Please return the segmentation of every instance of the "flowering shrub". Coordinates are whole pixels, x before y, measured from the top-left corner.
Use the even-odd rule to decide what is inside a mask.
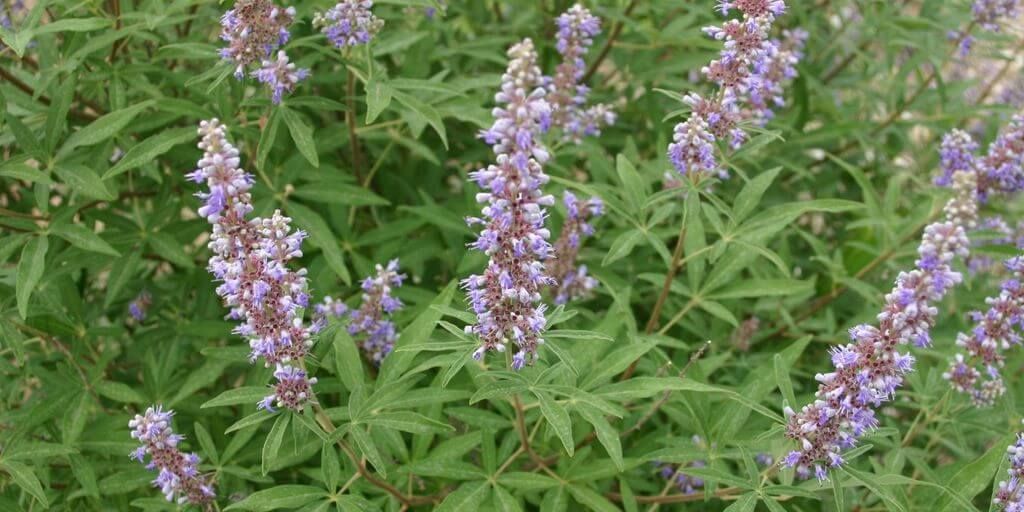
[[[0,1],[0,412],[0,510],[461,511],[1024,510],[1020,399],[1024,394],[1024,218],[1018,195],[1024,187],[1024,40],[1017,1],[888,2],[749,0],[440,1],[402,0],[167,2]]]

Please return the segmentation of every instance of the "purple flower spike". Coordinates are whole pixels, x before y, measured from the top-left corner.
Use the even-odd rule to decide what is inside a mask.
[[[469,225],[483,225],[477,240],[469,245],[490,257],[483,275],[473,275],[462,281],[472,310],[477,316],[477,322],[465,329],[480,338],[482,345],[474,356],[481,359],[484,351],[504,352],[510,341],[517,347],[512,367],[516,369],[535,360],[546,323],[540,290],[553,281],[546,273],[544,263],[551,255],[550,233],[545,227],[546,207],[553,205],[554,197],[543,194],[542,187],[550,180],[541,167],[549,158],[548,150],[540,143],[540,134],[550,125],[551,109],[546,99],[547,92],[540,86],[540,71],[536,64],[537,56],[531,40],[526,39],[509,49],[510,61],[499,92],[495,97],[498,105],[493,111],[495,123],[480,135],[491,145],[497,162],[472,173],[470,177],[484,192],[477,194],[477,201],[484,204],[482,218],[469,218]]]
[[[1021,283],[1024,278],[1024,257],[1017,256],[1008,260],[1005,265],[1010,274],[1003,284],[999,295],[985,299],[989,307],[985,313],[973,312],[970,316],[976,320],[976,325],[969,333],[960,333],[955,343],[964,351],[955,355],[948,370],[943,375],[958,392],[968,394],[976,406],[990,406],[1005,393],[1006,388],[1000,371],[1005,364],[1005,351],[1021,344],[1022,338],[1018,330],[1024,326],[1024,287]]]
[[[205,183],[210,191],[197,194],[205,203],[198,212],[209,221],[213,228],[208,246],[213,253],[207,268],[219,284],[216,291],[230,311],[228,317],[241,323],[233,331],[249,341],[252,361],[261,357],[267,367],[285,365],[303,360],[311,347],[314,328],[304,325],[301,311],[309,306],[308,288],[305,269],[294,271],[287,267],[291,260],[302,256],[301,245],[306,236],[305,232],[292,230],[291,220],[276,210],[270,218],[246,219],[252,208],[250,190],[253,182],[252,177],[239,168],[238,150],[228,142],[226,128],[215,119],[200,123],[199,133],[202,137],[199,147],[205,152],[196,170],[188,177],[198,183]],[[283,372],[279,369],[275,376],[287,375],[289,382],[279,382],[277,388],[283,385],[290,389],[298,389],[294,372]],[[278,402],[296,410],[301,408],[301,401],[311,397],[308,391],[300,400],[282,399],[279,391]],[[309,379],[310,386],[316,379]]]
[[[936,185],[946,187],[952,185],[952,177],[955,172],[960,171],[974,172],[976,163],[976,153],[979,147],[970,134],[962,130],[954,129],[943,137],[940,148],[940,169],[942,174],[934,180]]]
[[[403,303],[391,294],[394,288],[401,287],[406,276],[399,271],[399,263],[397,259],[390,261],[386,266],[376,265],[376,276],[368,277],[362,282],[363,295],[361,307],[351,311],[351,322],[348,327],[348,332],[360,341],[363,351],[372,362],[379,366],[392,350],[398,335],[394,324],[390,319],[391,315],[404,307]]]
[[[130,458],[143,462],[148,454],[150,461],[145,468],[158,471],[158,477],[152,482],[155,487],[160,488],[168,501],[196,505],[206,508],[215,499],[215,492],[208,476],[200,474],[198,468],[200,458],[194,453],[187,454],[180,451],[177,445],[185,438],[173,432],[170,424],[174,411],[163,411],[160,406],[150,406],[143,415],[136,415],[129,423],[132,438],[138,440],[142,445],[130,454]]]
[[[221,57],[236,65],[235,76],[239,79],[243,78],[247,67],[259,63],[269,57],[275,49],[285,44],[289,38],[288,26],[294,21],[295,10],[292,6],[285,9],[279,7],[269,0],[238,0],[233,8],[225,13],[221,20],[222,29],[220,37],[228,44],[220,52]]]
[[[548,92],[547,100],[552,110],[552,125],[562,129],[564,139],[579,144],[584,136],[599,135],[602,126],[614,124],[616,115],[610,106],[602,104],[586,107],[589,87],[580,83],[585,74],[586,66],[584,59],[593,43],[593,38],[600,33],[600,19],[592,15],[590,11],[578,3],[555,19],[558,28],[556,48],[563,58],[562,62],[556,69],[554,77],[545,77],[543,83]]]
[[[376,17],[371,10],[374,3],[370,0],[341,0],[334,7],[323,13],[318,13],[314,15],[313,25],[320,28],[327,38],[335,47],[340,49],[367,44],[382,27],[384,22]]]
[[[950,267],[956,257],[967,257],[969,247],[966,232],[976,224],[976,183],[974,174],[958,170],[953,177],[955,196],[945,207],[946,218],[926,227],[918,250],[919,256],[914,270],[899,273],[893,291],[885,296],[885,305],[877,317],[877,325],[860,324],[849,331],[853,343],[832,349],[833,372],[815,375],[819,385],[815,401],[797,412],[785,407],[787,421],[786,436],[798,443],[798,449],[791,452],[782,461],[785,466],[794,468],[798,477],[809,478],[812,474],[820,480],[828,479],[828,470],[843,464],[842,452],[856,445],[858,439],[878,426],[875,410],[892,399],[907,373],[913,371],[914,356],[899,351],[907,345],[927,346],[930,342],[929,332],[939,310],[934,306],[962,277]]]
[[[273,60],[263,60],[261,68],[251,73],[258,81],[267,85],[272,90],[272,100],[275,105],[281,103],[283,95],[292,91],[298,82],[308,77],[310,73],[308,69],[297,69],[294,63],[291,63],[285,51],[281,50],[277,52],[277,58]]]
[[[673,141],[668,148],[668,158],[678,172],[684,176],[716,175],[724,180],[728,176],[714,155],[716,142],[725,142],[735,151],[748,139],[740,124],[746,120],[760,126],[766,124],[774,115],[773,109],[784,105],[784,85],[797,76],[796,65],[801,58],[808,34],[802,30],[784,31],[782,40],[768,38],[776,17],[784,13],[786,6],[782,0],[721,0],[719,6],[723,16],[734,8],[742,13],[742,18],[728,20],[720,26],[706,27],[704,33],[724,44],[720,56],[701,69],[703,75],[718,86],[718,93],[705,98],[695,93],[686,94],[683,101],[691,107],[689,118],[675,126]],[[677,186],[677,181],[669,174],[669,186]]]
[[[1014,19],[1018,16],[1020,4],[1019,0],[975,0],[972,7],[972,11],[976,22],[985,29],[991,31],[999,31],[1001,23],[1005,21]]]
[[[996,509],[1003,510],[1007,512],[1021,512],[1024,508],[1024,470],[1024,433],[1018,433],[1016,442],[1007,448],[1007,455],[1011,465],[1007,470],[1010,477],[1008,481],[1001,481],[998,485],[993,498],[993,504]]]
[[[587,221],[603,214],[603,203],[597,196],[581,203],[571,191],[565,191],[563,200],[567,210],[567,217],[560,236],[554,245],[554,255],[552,259],[550,275],[554,278],[556,284],[552,287],[555,294],[554,303],[564,304],[571,300],[586,297],[598,284],[597,280],[589,276],[585,265],[577,265],[577,259],[583,237],[592,236],[594,229]]]

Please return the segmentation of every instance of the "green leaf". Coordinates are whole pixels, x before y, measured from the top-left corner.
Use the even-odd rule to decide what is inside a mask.
[[[82,249],[112,256],[119,257],[120,253],[105,241],[92,231],[83,226],[76,224],[58,224],[50,226],[50,232],[66,240],[73,245]]]
[[[125,403],[143,403],[147,401],[146,397],[127,384],[111,381],[102,381],[95,385],[96,392],[100,395],[115,401]]]
[[[279,414],[264,443],[262,450],[261,464],[262,474],[265,475],[269,472],[271,465],[276,459],[284,438],[289,423],[290,413]],[[264,411],[263,414],[270,414]]]
[[[274,416],[266,411],[258,410],[258,411],[247,416],[237,421],[225,430],[225,434],[227,434],[244,429],[248,427],[254,426],[274,417]]]
[[[133,279],[141,261],[141,252],[132,248],[126,254],[112,264],[106,288],[106,294],[104,300],[104,308],[109,307],[119,296],[121,292],[129,282]]]
[[[479,510],[480,505],[488,498],[490,487],[487,482],[480,481],[464,483],[457,489],[446,497],[442,503],[434,509],[434,512],[461,512],[466,511]]]
[[[409,326],[403,329],[395,345],[395,350],[408,346],[416,346],[428,339],[442,316],[441,312],[433,306],[447,307],[451,301],[457,286],[457,281],[452,281],[416,318]],[[380,384],[386,384],[398,379],[411,363],[414,353],[403,352],[401,353],[393,353],[384,359],[378,379]]]
[[[312,128],[309,125],[303,118],[293,111],[283,106],[279,108],[280,113],[288,128],[291,136],[299,151],[313,167],[319,167],[319,161]]]
[[[813,292],[812,282],[806,281],[783,279],[743,279],[709,294],[710,298],[722,300],[744,298],[757,298],[775,296],[785,296]]]
[[[549,489],[560,485],[558,481],[546,475],[534,473],[518,472],[504,472],[498,477],[498,481],[501,485],[515,489],[528,491]]]
[[[643,233],[635,229],[631,229],[619,235],[612,243],[611,247],[603,258],[601,265],[606,266],[616,261],[629,255],[640,241],[644,239]]]
[[[351,391],[365,382],[365,372],[360,353],[354,341],[345,328],[341,327],[335,329],[333,342],[335,362],[335,367],[338,376],[347,389]]]
[[[30,239],[23,249],[18,263],[16,279],[16,290],[17,308],[22,319],[26,319],[28,315],[28,308],[31,295],[35,291],[44,271],[46,254],[48,250],[48,239],[44,236],[37,236]]]
[[[646,195],[644,185],[642,179],[634,166],[623,154],[618,154],[616,160],[616,170],[620,180],[624,187],[624,195],[631,207],[631,211],[636,212],[640,210]]]
[[[884,501],[891,510],[895,510],[901,512],[906,512],[906,507],[886,490],[881,483],[877,481],[875,475],[859,471],[849,467],[840,467],[840,471],[850,476],[859,482],[870,491]]]
[[[117,198],[116,194],[110,191],[106,185],[92,169],[83,165],[59,163],[53,170],[63,182],[67,184],[73,191],[78,192],[95,199],[111,201]]]
[[[454,428],[447,424],[432,420],[420,414],[409,411],[398,411],[394,412],[383,412],[366,418],[365,423],[376,425],[396,430],[418,434],[425,434],[433,432],[437,432],[454,431]]]
[[[255,492],[244,499],[225,508],[224,511],[237,510],[243,510],[257,512],[285,509],[295,510],[318,499],[329,496],[325,490],[319,487],[300,485],[277,485],[268,489]]]
[[[576,484],[567,486],[569,491],[575,500],[581,504],[586,506],[588,510],[599,512],[619,512],[619,509],[603,496],[588,487]]]
[[[34,183],[38,183],[46,185],[51,185],[54,183],[50,177],[42,171],[30,166],[27,163],[11,161],[0,165],[0,176],[27,181]]]
[[[522,508],[516,498],[510,493],[502,487],[496,485],[492,487],[493,491],[492,503],[495,509],[499,512],[522,512]]]
[[[760,174],[746,184],[742,190],[738,193],[734,202],[732,214],[736,222],[740,222],[753,212],[756,207],[760,202],[763,195],[766,190],[777,177],[782,167],[777,167]]]
[[[432,127],[441,139],[446,151],[448,148],[448,142],[445,127],[438,111],[433,107],[421,101],[414,96],[400,91],[393,90],[392,95],[394,99],[401,103],[423,119],[427,123]]]
[[[349,430],[352,437],[355,441],[361,452],[373,465],[377,472],[386,478],[387,474],[386,466],[383,458],[367,431],[363,430],[361,427],[354,427]]]
[[[371,77],[366,85],[366,99],[367,103],[366,124],[374,122],[390,103],[392,98],[392,88],[378,76]]]
[[[311,209],[297,202],[292,201],[287,204],[288,213],[295,219],[297,225],[309,233],[311,241],[322,250],[329,266],[342,280],[346,285],[351,284],[351,276],[345,264],[343,254],[335,236],[327,223]]]
[[[52,33],[79,32],[93,31],[104,29],[113,29],[111,19],[100,17],[93,17],[91,18],[72,18],[60,19],[37,27],[32,31],[37,35]]]
[[[757,504],[757,494],[752,492],[743,495],[737,500],[727,507],[723,512],[754,512]]]
[[[570,457],[574,455],[575,448],[575,444],[572,433],[572,423],[569,415],[564,406],[554,401],[548,394],[541,392],[536,392],[542,414],[558,436]]]
[[[196,137],[196,128],[189,127],[169,130],[161,132],[143,141],[129,149],[121,159],[102,176],[104,180],[140,166],[149,162],[166,153],[176,146],[192,140]]]
[[[391,204],[388,200],[363,187],[340,183],[333,182],[329,183],[315,183],[298,187],[293,193],[294,196],[313,201],[331,204],[339,204],[353,206],[385,206]]]
[[[274,145],[280,124],[281,114],[280,116],[281,108],[273,109],[261,134],[257,149],[256,168],[262,170],[266,169],[266,161]]]
[[[945,485],[958,491],[960,496],[970,500],[976,496],[992,484],[996,470],[1006,455],[1006,447],[1013,443],[1016,434],[1011,434],[993,442],[992,447],[981,457],[964,466],[946,481]],[[943,495],[928,509],[943,512],[962,509],[952,503],[954,499],[948,495]]]
[[[578,406],[576,409],[586,421],[593,426],[598,439],[611,458],[617,469],[621,472],[625,470],[619,433],[614,429],[601,413],[587,406]]]
[[[271,394],[271,390],[264,386],[247,386],[224,391],[216,397],[204,403],[200,407],[202,409],[216,407],[244,404],[250,405],[258,403],[267,396]]]
[[[146,100],[138,104],[106,114],[71,135],[57,153],[57,158],[61,159],[69,154],[78,147],[93,145],[108,139],[119,133],[140,113],[154,104],[154,100]]]
[[[192,258],[185,252],[183,244],[179,242],[167,233],[161,232],[156,232],[148,234],[147,241],[158,256],[177,265],[187,269],[194,268],[195,264]]]
[[[49,503],[42,486],[40,482],[36,476],[28,466],[19,462],[4,460],[0,465],[0,470],[9,474],[15,483],[41,503],[44,508],[49,508]]]
[[[794,393],[792,383],[789,376],[789,368],[786,364],[782,355],[777,353],[773,357],[774,372],[778,387],[786,401],[786,405],[794,408],[797,404]]]

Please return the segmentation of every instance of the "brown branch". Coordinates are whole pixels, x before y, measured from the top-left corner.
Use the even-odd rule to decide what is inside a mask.
[[[621,33],[624,27],[624,23],[621,20],[616,22],[611,31],[607,40],[604,44],[600,52],[586,72],[581,80],[581,83],[587,83],[593,76],[596,71],[603,61],[608,55],[614,43]],[[623,17],[628,17],[638,4],[638,0],[631,0],[623,12]]]

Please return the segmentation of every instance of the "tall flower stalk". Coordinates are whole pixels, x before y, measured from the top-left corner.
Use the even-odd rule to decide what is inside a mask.
[[[375,16],[372,12],[373,2],[369,0],[341,0],[332,8],[322,13],[314,14],[313,25],[320,28],[329,41],[337,48],[353,47],[369,43],[372,38],[382,27],[384,22]]]
[[[740,123],[749,119],[761,125],[772,116],[772,107],[783,104],[782,89],[784,82],[796,76],[795,64],[801,56],[806,34],[800,30],[787,32],[783,41],[768,38],[774,20],[786,10],[783,0],[739,0],[720,2],[721,12],[726,15],[732,8],[742,12],[742,18],[729,20],[721,26],[705,27],[704,33],[723,42],[724,47],[719,56],[701,70],[703,75],[718,86],[717,93],[707,98],[695,93],[686,94],[683,101],[691,107],[690,117],[675,126],[672,143],[668,147],[668,158],[680,175],[713,175],[723,178],[727,177],[726,171],[721,167],[715,154],[715,144],[725,140],[731,148],[738,149],[748,138]]]
[[[589,220],[602,215],[604,206],[600,198],[594,197],[586,201],[580,201],[571,191],[565,191],[563,200],[567,213],[567,217],[561,233],[554,245],[554,254],[550,262],[550,274],[554,280],[552,286],[555,304],[565,304],[571,300],[586,297],[598,284],[597,280],[590,276],[586,265],[578,265],[577,260],[583,238],[594,235],[594,229]]]
[[[1008,512],[1019,512],[1024,511],[1024,433],[1018,433],[1015,443],[1007,447],[1007,456],[1011,466],[1007,470],[1009,481],[1000,481],[993,498],[993,504],[996,509]]]
[[[546,273],[544,263],[551,256],[550,232],[545,228],[546,208],[554,203],[554,197],[544,194],[542,188],[549,180],[542,167],[550,157],[539,136],[551,125],[551,109],[546,99],[547,93],[540,85],[541,75],[532,41],[525,39],[508,50],[509,65],[502,77],[501,91],[494,96],[498,106],[492,111],[496,121],[480,135],[491,146],[496,156],[496,162],[471,174],[469,178],[485,191],[477,194],[477,202],[484,204],[482,217],[467,218],[468,224],[482,226],[479,236],[471,247],[486,254],[490,259],[483,274],[470,276],[463,281],[471,307],[477,316],[477,322],[465,328],[480,339],[481,345],[474,355],[479,361],[487,351],[504,352],[510,343],[514,345],[512,367],[517,370],[535,360],[546,322],[540,289],[552,281]]]
[[[240,168],[239,152],[227,139],[227,129],[216,119],[201,122],[199,132],[202,137],[199,147],[205,153],[198,163],[198,169],[188,176],[193,182],[207,184],[208,191],[197,194],[205,202],[198,211],[213,227],[208,246],[213,253],[207,268],[219,284],[216,290],[230,311],[228,317],[241,323],[233,331],[248,340],[251,348],[251,360],[262,358],[267,367],[276,367],[274,374],[277,379],[273,392],[260,402],[261,407],[270,410],[274,404],[298,411],[312,395],[311,386],[316,383],[297,366],[306,355],[312,343],[312,329],[305,324],[301,312],[309,303],[305,268],[294,272],[288,268],[289,261],[302,256],[301,244],[306,236],[305,232],[292,230],[289,219],[276,210],[270,218],[246,219],[253,209],[250,191],[254,178]]]
[[[245,69],[257,64],[270,57],[275,50],[288,42],[290,35],[288,28],[295,19],[295,7],[281,8],[269,0],[238,0],[232,9],[228,10],[221,19],[222,30],[220,37],[227,44],[220,52],[221,57],[235,65],[235,77],[240,80],[244,77]]]
[[[359,340],[362,349],[371,362],[379,366],[387,355],[392,351],[398,335],[394,324],[389,317],[404,306],[400,299],[392,295],[393,288],[401,287],[406,276],[399,271],[399,263],[396,259],[390,261],[386,266],[376,265],[376,274],[368,277],[362,282],[362,303],[358,309],[351,311],[351,321],[347,328],[349,333]]]
[[[918,251],[919,256],[913,270],[900,273],[892,291],[885,296],[885,303],[877,318],[877,325],[863,324],[850,329],[851,343],[831,350],[832,372],[815,375],[819,385],[815,401],[798,412],[786,407],[786,436],[798,443],[798,448],[782,459],[785,466],[795,468],[798,477],[807,478],[813,473],[820,480],[827,479],[828,469],[844,464],[843,451],[854,447],[861,436],[877,427],[876,409],[892,398],[908,373],[913,371],[914,357],[908,352],[900,352],[908,343],[923,348],[931,344],[930,331],[938,311],[935,305],[963,277],[951,267],[954,258],[967,256],[970,244],[965,233],[975,225],[977,213],[977,183],[974,173],[961,170],[953,174],[954,197],[945,206],[945,219],[926,226]]]
[[[555,20],[558,27],[556,49],[564,58],[557,67],[553,77],[544,77],[544,85],[548,93],[547,99],[552,111],[552,125],[562,130],[564,139],[577,143],[581,142],[584,136],[598,135],[603,126],[614,124],[616,117],[614,110],[609,105],[601,104],[586,106],[590,88],[581,82],[586,72],[585,57],[593,43],[593,38],[601,32],[601,20],[592,15],[590,11],[579,4],[575,4]]]
[[[177,447],[185,437],[174,433],[170,425],[174,411],[163,411],[160,406],[151,406],[141,415],[136,415],[128,424],[131,429],[131,437],[140,442],[140,446],[131,454],[131,458],[144,463],[148,455],[147,469],[158,471],[158,477],[152,482],[154,486],[160,489],[168,501],[199,506],[205,510],[213,510],[213,501],[216,496],[213,485],[208,476],[200,474],[198,467],[200,462],[199,456],[194,453],[184,453]]]

